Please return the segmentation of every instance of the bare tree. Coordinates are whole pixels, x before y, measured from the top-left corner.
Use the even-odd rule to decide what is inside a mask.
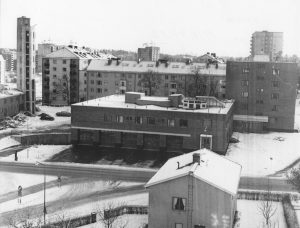
[[[59,212],[56,216],[56,222],[54,222],[58,225],[59,225],[60,228],[69,228],[70,226],[71,221],[71,217],[66,215],[65,211],[63,209],[63,212],[62,210],[60,214]]]
[[[118,209],[125,205],[123,203],[116,205],[116,204],[112,202],[108,202],[102,206],[98,206],[96,209],[96,211],[99,217],[99,219],[105,227],[106,228],[113,228],[113,225],[116,224],[122,214],[119,213]],[[120,226],[123,227],[125,226]]]
[[[268,180],[268,186],[266,196],[265,194],[265,199],[263,199],[258,207],[258,208],[262,215],[264,219],[264,227],[266,228],[270,228],[274,227],[275,224],[272,223],[271,218],[275,215],[277,208],[275,204],[273,202],[271,197],[272,197],[270,188],[269,179]]]
[[[289,184],[293,185],[293,186],[300,194],[300,166],[296,167],[298,168],[294,168],[290,170],[290,171],[286,173],[287,181]]]
[[[145,74],[144,74],[141,80],[139,80],[138,84],[140,84],[143,88],[148,90],[149,92],[149,94],[147,95],[151,96],[155,94],[156,89],[158,89],[160,84],[162,83],[161,77],[158,73],[151,70],[150,70]]]
[[[15,210],[13,214],[8,216],[6,219],[6,225],[8,225],[8,227],[21,228],[28,228],[39,227],[42,223],[42,221],[40,215],[42,215],[35,210],[30,208],[26,208],[22,210]]]

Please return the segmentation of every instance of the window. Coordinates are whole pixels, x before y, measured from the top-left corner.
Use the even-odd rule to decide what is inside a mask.
[[[250,69],[246,67],[247,68],[243,68],[243,73],[249,73],[250,71]]]
[[[272,93],[271,95],[271,99],[279,99],[279,94],[277,93]]]
[[[123,123],[124,121],[123,116],[119,115],[116,117],[117,122],[119,123]]]
[[[273,105],[272,110],[273,111],[278,111],[278,105]]]
[[[53,71],[56,71],[56,67],[53,67]]]
[[[55,86],[57,85],[56,82],[53,82],[52,85]]]
[[[84,80],[84,84],[87,84],[87,82],[88,81]]]
[[[58,76],[54,75],[53,74],[53,78],[56,78]]]
[[[135,123],[138,124],[142,124],[142,117],[138,116],[136,117],[135,118]]]
[[[165,86],[163,87],[168,88],[168,83],[165,83]]]
[[[256,104],[263,104],[264,103],[263,100],[256,100]]]
[[[273,75],[280,75],[280,70],[276,68],[273,67]]]
[[[56,89],[53,89],[53,93],[56,93]]]
[[[66,64],[67,61],[65,60],[63,60],[63,64]]]
[[[100,72],[98,72],[97,75],[100,79],[102,76]]]
[[[248,97],[248,92],[242,92],[242,97]]]
[[[264,90],[262,88],[258,88],[256,89],[257,93],[263,93]]]
[[[100,88],[98,88],[97,91],[97,93],[102,93],[102,89]]]
[[[112,120],[112,116],[110,115],[104,114],[104,121],[107,122],[111,122]]]
[[[168,75],[165,75],[165,80],[168,80]]]
[[[126,121],[132,121],[133,120],[132,116],[127,116],[126,119]]]
[[[188,120],[180,119],[179,123],[180,127],[186,128],[187,126],[188,128]]]
[[[155,125],[155,118],[151,117],[147,117],[147,124],[151,125]]]
[[[175,223],[175,228],[183,228],[183,224],[181,223]]]
[[[171,81],[172,79],[174,81],[176,78],[175,74],[174,76],[173,74],[171,77]]]
[[[186,200],[185,198],[173,197],[172,208],[174,210],[185,210],[186,208]]]
[[[248,80],[242,80],[241,85],[244,86],[248,86]]]
[[[262,76],[257,76],[256,79],[262,81],[264,80],[264,77]]]
[[[177,84],[176,83],[172,83],[171,86],[172,89],[176,89],[177,88]]]
[[[174,127],[175,125],[175,120],[173,119],[168,119],[168,126],[170,127]]]
[[[278,88],[279,86],[279,81],[273,81],[272,83],[273,87],[274,87]]]
[[[66,72],[67,70],[67,68],[63,68],[63,71]]]
[[[98,80],[97,83],[98,85],[102,85],[102,81]]]

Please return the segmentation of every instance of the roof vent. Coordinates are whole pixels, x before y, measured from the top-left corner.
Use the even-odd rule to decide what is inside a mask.
[[[201,157],[199,153],[194,153],[193,156],[193,163],[198,163],[200,166],[200,159]]]

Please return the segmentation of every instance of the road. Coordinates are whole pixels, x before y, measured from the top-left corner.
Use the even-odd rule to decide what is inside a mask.
[[[75,177],[81,177],[96,178],[106,180],[118,180],[127,181],[142,182],[146,183],[156,172],[158,170],[150,169],[146,169],[126,167],[126,168],[121,167],[109,166],[90,165],[84,164],[60,163],[49,163],[44,162],[41,164],[36,165],[31,163],[13,162],[6,162],[0,161],[0,171],[11,172],[16,172],[34,174],[43,174],[44,172],[48,175],[64,176]],[[269,181],[272,191],[279,191],[296,192],[291,185],[287,183],[285,179],[270,177],[241,177],[239,187],[239,189],[254,190],[267,190]]]

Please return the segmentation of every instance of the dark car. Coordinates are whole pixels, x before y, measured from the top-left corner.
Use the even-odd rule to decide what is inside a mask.
[[[56,116],[63,117],[71,117],[71,113],[67,111],[59,111],[61,112],[57,112],[56,115]]]
[[[40,116],[40,120],[46,120],[53,121],[55,118],[45,113],[42,113],[38,116]]]

